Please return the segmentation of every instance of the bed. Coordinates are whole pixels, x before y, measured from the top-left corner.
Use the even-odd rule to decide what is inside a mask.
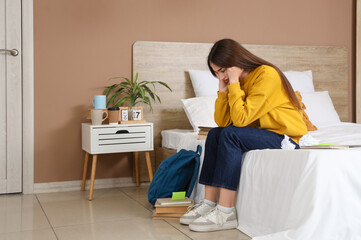
[[[256,240],[311,239],[345,239],[361,239],[361,148],[346,149],[256,150],[244,154],[240,182],[236,202],[236,206],[239,224],[238,229]],[[203,96],[190,76],[196,73],[189,70],[207,70],[206,57],[213,44],[193,43],[137,42],[133,48],[133,71],[145,80],[161,80],[173,87],[174,93],[158,90],[163,103],[154,106],[154,114],[145,113],[145,119],[154,123],[155,146],[169,147],[178,150],[182,148],[195,150],[198,143],[204,147],[205,140],[199,140],[197,130],[199,126],[215,124],[207,117],[204,121],[204,116],[209,116],[215,96]],[[290,74],[308,74],[306,70],[312,70],[312,88],[302,80],[301,85],[292,85],[300,90],[311,121],[317,126],[318,130],[310,133],[303,144],[324,143],[361,145],[361,124],[346,123],[350,117],[348,82],[347,51],[342,47],[287,46],[243,45],[255,54],[279,66],[281,70]],[[204,186],[197,184],[191,196],[197,202],[204,197]]]

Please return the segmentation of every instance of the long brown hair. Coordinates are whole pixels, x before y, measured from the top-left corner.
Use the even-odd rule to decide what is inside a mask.
[[[287,95],[289,99],[296,109],[301,110],[301,106],[297,98],[291,85],[286,77],[279,68],[267,61],[261,58],[256,56],[246,49],[239,43],[231,39],[223,39],[216,42],[213,46],[208,56],[208,66],[212,74],[216,77],[216,75],[209,63],[212,63],[223,68],[229,68],[235,66],[239,67],[249,72],[262,65],[267,65],[273,67],[277,71],[280,76],[284,88]]]

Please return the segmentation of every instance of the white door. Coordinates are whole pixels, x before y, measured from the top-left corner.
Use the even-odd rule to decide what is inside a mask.
[[[22,192],[22,71],[21,42],[21,0],[0,0],[0,193],[11,193]]]

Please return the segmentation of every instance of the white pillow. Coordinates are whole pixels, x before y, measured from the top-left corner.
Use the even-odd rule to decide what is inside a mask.
[[[301,93],[302,98],[302,102],[304,103],[306,107],[305,111],[309,118],[312,123],[317,127],[321,127],[329,125],[336,124],[341,122],[330,97],[328,91],[324,91],[322,92],[317,92]]]
[[[217,127],[217,125],[214,120],[215,102],[215,101],[217,97],[215,94],[214,96],[200,97],[191,98],[187,99],[181,99],[183,106],[185,112],[195,132],[198,132],[198,127],[200,126],[211,127]]]
[[[312,71],[308,70],[310,71],[297,72],[299,71],[289,71],[283,72],[284,74],[287,78],[292,86],[294,90],[294,91],[298,91],[302,93],[309,92],[315,92],[313,82]]]
[[[196,97],[202,97],[216,95],[219,87],[219,83],[218,78],[214,77],[209,70],[188,70],[192,84]]]

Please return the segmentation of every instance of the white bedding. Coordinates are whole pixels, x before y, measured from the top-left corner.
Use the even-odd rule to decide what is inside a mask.
[[[309,132],[309,136],[310,135],[316,139],[320,140],[320,143],[327,143],[345,145],[361,145],[361,124],[348,123],[344,122],[343,123],[335,124],[322,127],[318,127],[320,128],[316,131],[313,131]]]
[[[184,141],[187,141],[188,138],[193,138],[191,139],[197,138],[197,133],[195,133],[192,128],[192,130],[178,129],[172,129],[168,130],[165,130],[161,131],[162,141],[162,146],[163,148],[174,149],[179,151],[180,150],[179,146],[181,146],[185,145]]]
[[[361,145],[361,129],[360,124],[348,123],[344,122],[342,123],[334,124],[322,127],[321,127],[316,131],[311,131],[308,135],[315,139],[320,143],[327,143],[341,145]],[[193,141],[197,138],[197,133],[190,129],[189,130],[181,129],[172,129],[168,130],[164,130],[161,132],[162,138],[162,147],[178,150],[178,151],[188,145],[189,139],[193,145]]]
[[[332,149],[328,150],[275,150],[251,151],[245,157],[243,165],[236,205],[239,223],[238,229],[257,240],[284,240],[289,239],[306,240],[310,239],[319,240],[352,240],[361,238],[361,149],[341,150]]]
[[[244,154],[239,187],[237,195],[236,206],[239,224],[238,229],[257,240],[284,240],[288,239],[301,240],[313,239],[318,240],[352,240],[361,239],[361,147],[352,149],[298,150],[255,150]],[[316,131],[308,134],[323,143],[361,145],[361,124],[341,123],[320,128]],[[205,140],[197,140],[195,133],[183,135],[183,140],[178,142],[177,150],[182,148],[196,151],[196,147],[199,143],[204,149]],[[204,185],[196,184],[191,197],[198,203],[204,196]],[[203,152],[200,160],[203,162]]]

